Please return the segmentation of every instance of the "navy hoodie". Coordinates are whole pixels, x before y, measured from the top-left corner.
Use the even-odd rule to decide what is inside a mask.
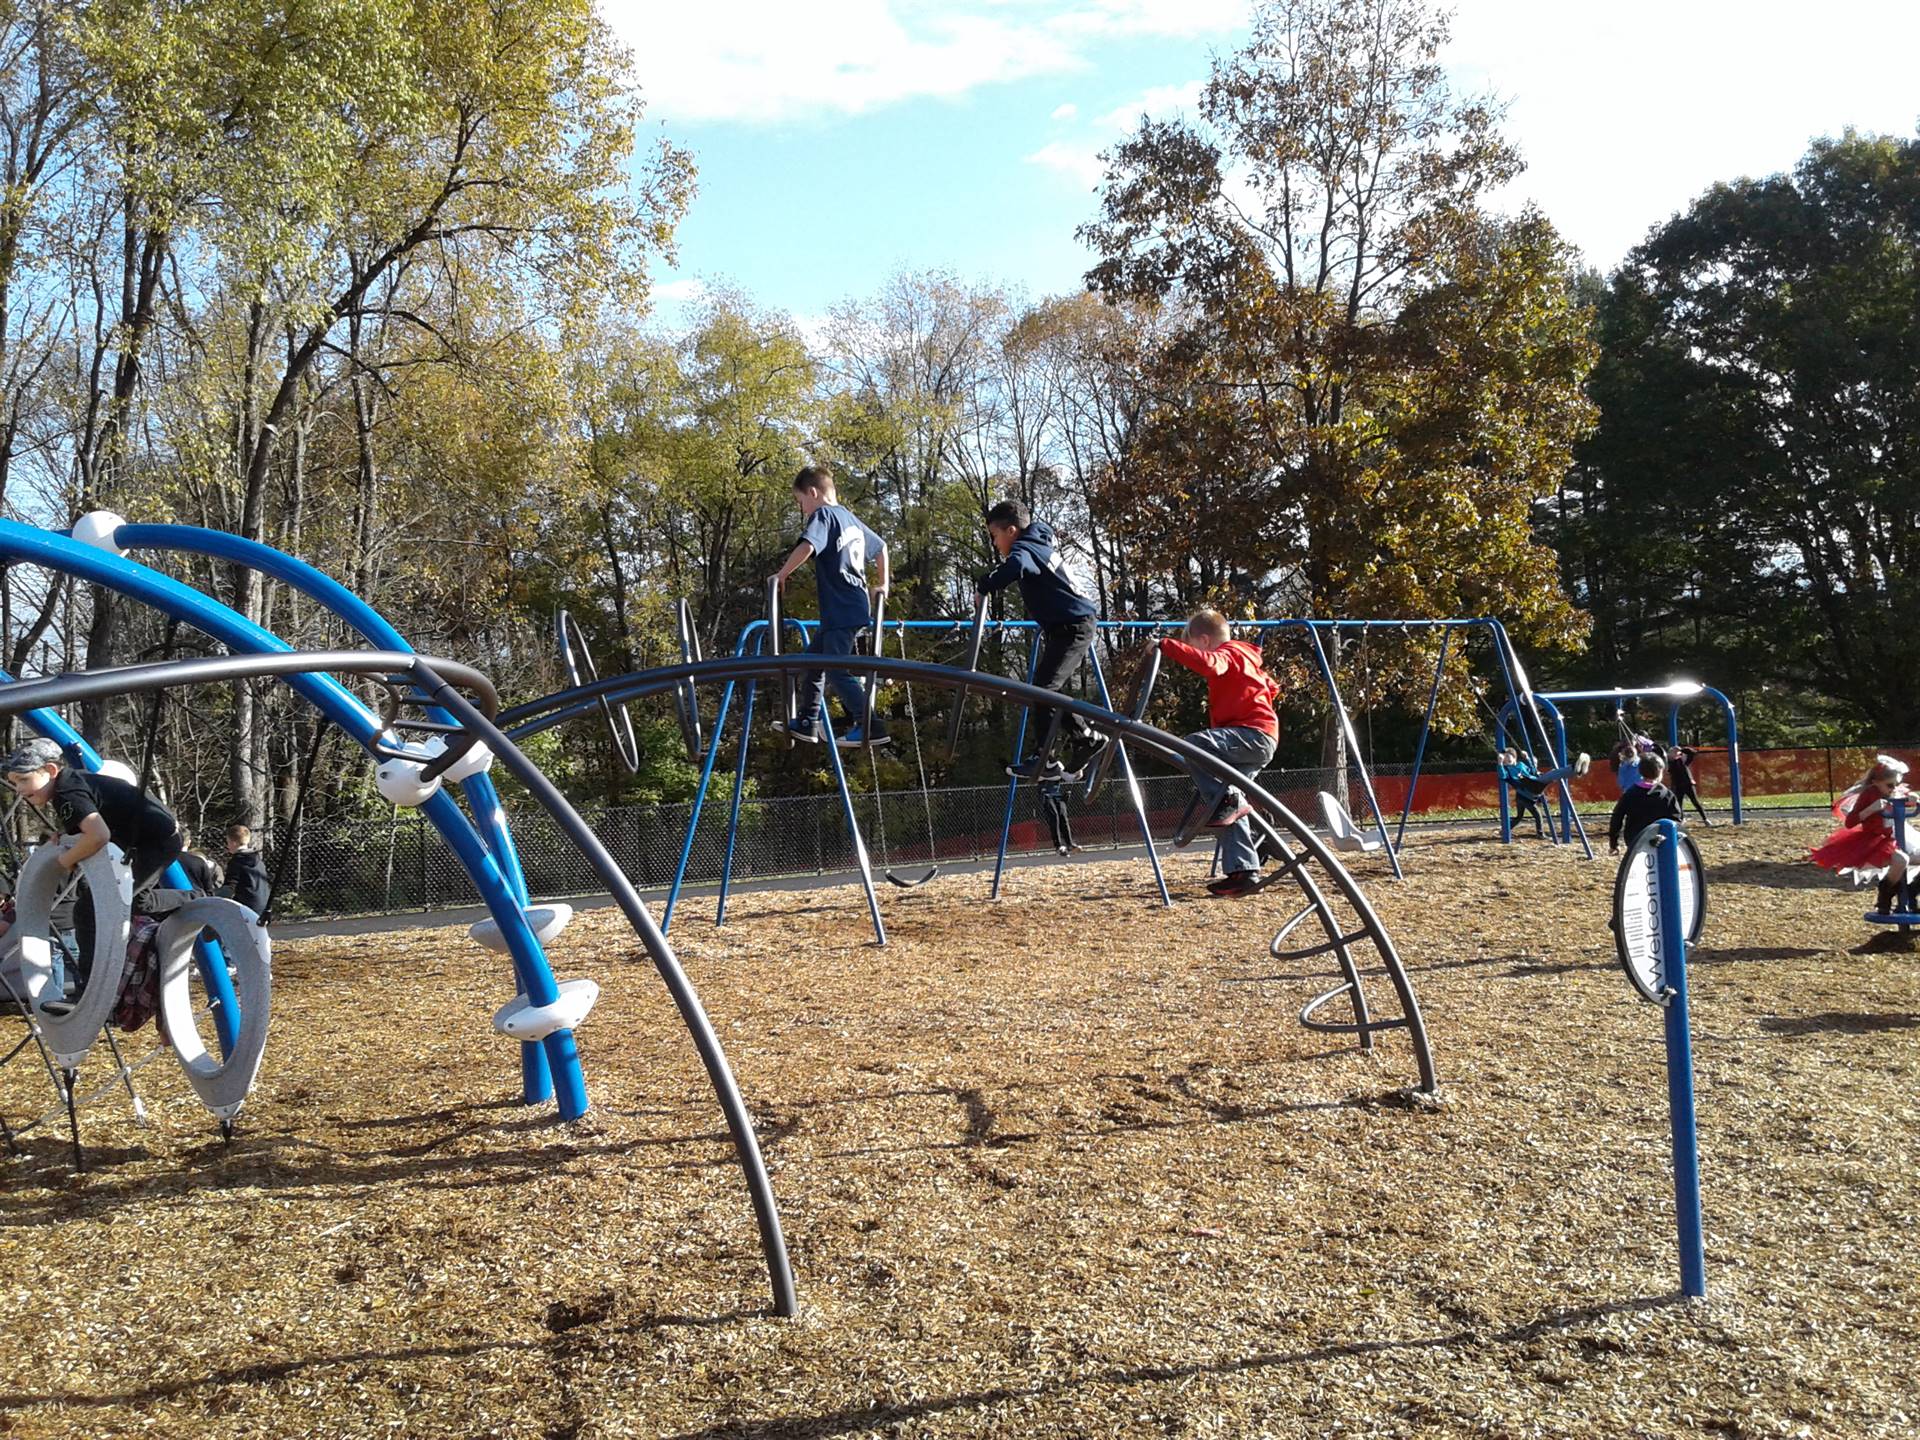
[[[1056,546],[1054,533],[1042,522],[1034,519],[1016,538],[1006,558],[978,581],[977,590],[992,595],[1018,580],[1029,619],[1044,627],[1073,623],[1097,614],[1095,603],[1079,592]]]

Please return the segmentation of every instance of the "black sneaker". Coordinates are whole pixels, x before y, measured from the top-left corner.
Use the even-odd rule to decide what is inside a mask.
[[[1006,775],[1018,779],[1057,782],[1067,780],[1069,773],[1063,763],[1057,758],[1049,758],[1043,763],[1038,756],[1030,760],[1009,764],[1004,767]]]
[[[1253,813],[1253,808],[1236,788],[1229,788],[1204,824],[1209,828],[1226,828]]]
[[[796,742],[816,744],[821,742],[822,738],[817,721],[797,720],[792,722],[776,719],[771,723],[771,729],[776,733]]]
[[[1249,870],[1239,870],[1231,873],[1209,884],[1207,888],[1215,897],[1230,898],[1243,898],[1257,893],[1261,887],[1259,873]]]

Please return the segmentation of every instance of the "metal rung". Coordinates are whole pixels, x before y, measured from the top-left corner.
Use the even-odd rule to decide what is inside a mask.
[[[1370,931],[1363,930],[1329,940],[1319,945],[1296,951],[1282,952],[1275,950],[1271,952],[1274,958],[1282,960],[1302,960],[1333,952],[1360,940],[1370,938]]]
[[[1310,903],[1289,919],[1281,928],[1270,943],[1270,952],[1275,953],[1273,947],[1278,945],[1304,920],[1315,913],[1318,907],[1315,903]]]
[[[1305,1027],[1322,1033],[1341,1034],[1357,1034],[1367,1038],[1377,1031],[1408,1027],[1409,1023],[1405,1017],[1359,1023],[1338,1023],[1322,1021],[1314,1018],[1314,1011],[1330,1001],[1350,995],[1353,988],[1350,982],[1343,984],[1310,1000],[1300,1013],[1300,1023]]]

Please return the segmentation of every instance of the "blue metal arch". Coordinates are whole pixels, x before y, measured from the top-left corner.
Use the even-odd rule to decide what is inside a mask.
[[[241,565],[278,580],[328,610],[375,648],[408,652],[414,649],[386,618],[347,587],[306,562],[270,546],[216,530],[184,525],[127,523],[116,528],[113,542],[125,551],[146,550],[197,554]],[[483,772],[461,782],[461,790],[498,866],[523,909],[531,900],[504,807],[489,775]],[[553,1087],[545,1051],[537,1042],[522,1042],[523,1100],[534,1105],[551,1097]],[[436,707],[428,712],[431,718],[450,724],[453,717]]]
[[[243,653],[290,652],[292,647],[275,635],[200,592],[139,563],[59,534],[0,518],[0,557],[36,564],[101,585],[148,604]],[[520,987],[535,1005],[554,1004],[560,996],[549,962],[506,875],[449,793],[439,790],[420,808],[458,856],[506,941]],[[371,748],[380,733],[379,722],[356,697],[328,676],[298,674],[286,682],[363,747]],[[542,1041],[562,1118],[573,1119],[586,1113],[588,1102],[572,1033],[562,1030]]]

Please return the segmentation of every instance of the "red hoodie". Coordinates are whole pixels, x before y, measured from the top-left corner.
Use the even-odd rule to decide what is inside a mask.
[[[1217,728],[1249,728],[1278,738],[1279,728],[1273,701],[1279,689],[1264,671],[1258,649],[1244,641],[1230,640],[1210,651],[1203,651],[1188,643],[1170,638],[1159,641],[1162,654],[1180,665],[1207,677],[1210,727]]]

